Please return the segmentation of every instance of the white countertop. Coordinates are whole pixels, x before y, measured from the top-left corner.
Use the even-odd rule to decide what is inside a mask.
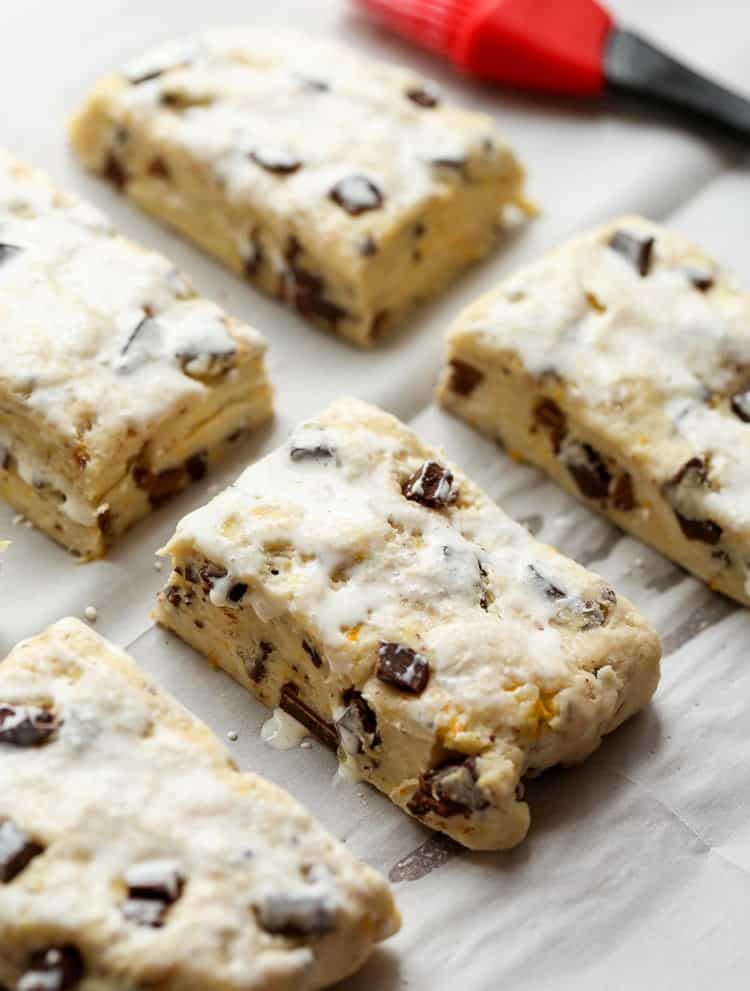
[[[350,991],[433,991],[518,989],[747,988],[750,948],[744,934],[750,896],[750,615],[679,571],[654,552],[611,528],[530,469],[511,463],[492,445],[429,404],[445,328],[462,306],[519,264],[583,227],[629,209],[667,221],[694,238],[750,285],[750,172],[738,149],[650,113],[510,95],[457,80],[444,65],[352,17],[344,0],[211,0],[66,0],[5,0],[0,5],[0,142],[106,209],[124,232],[164,251],[193,276],[201,290],[264,331],[270,342],[270,366],[277,388],[277,419],[223,469],[136,527],[105,561],[81,567],[37,532],[12,524],[15,511],[0,503],[0,536],[13,540],[0,573],[0,658],[16,642],[62,616],[98,607],[97,630],[121,645],[218,732],[239,731],[231,749],[240,766],[257,770],[290,789],[357,853],[393,877],[405,927],[346,987]],[[283,752],[267,749],[257,733],[267,711],[183,645],[151,625],[147,612],[165,576],[153,568],[153,555],[186,510],[205,501],[208,485],[231,480],[243,464],[277,443],[295,422],[343,391],[373,401],[410,421],[426,439],[444,446],[515,518],[532,519],[544,539],[599,571],[643,610],[665,639],[664,677],[654,705],[611,738],[581,769],[550,773],[529,788],[533,827],[528,841],[510,855],[471,855],[425,830],[370,789],[333,782],[335,760],[320,747]],[[108,188],[80,171],[65,146],[64,121],[96,77],[157,40],[204,27],[256,21],[339,36],[383,58],[409,62],[439,79],[451,96],[494,113],[529,169],[531,192],[544,212],[445,295],[425,308],[381,352],[363,353],[308,326],[136,211]],[[750,14],[745,0],[718,0],[710,6],[664,0],[620,0],[612,5],[623,20],[730,83],[750,90]]]

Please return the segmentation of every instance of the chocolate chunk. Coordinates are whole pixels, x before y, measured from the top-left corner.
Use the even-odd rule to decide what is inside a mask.
[[[397,688],[402,691],[420,695],[426,687],[430,676],[430,668],[429,663],[423,655],[406,646],[393,642],[387,642],[381,641],[379,645],[376,672],[378,679]]]
[[[239,603],[243,598],[248,588],[248,584],[239,581],[231,586],[227,594],[227,598],[234,603]]]
[[[721,538],[723,529],[720,525],[709,519],[693,519],[686,517],[675,509],[674,513],[683,534],[688,540],[702,542],[711,545],[717,544]]]
[[[431,164],[438,167],[447,169],[458,172],[465,178],[466,176],[466,168],[468,164],[467,159],[461,155],[446,155],[431,159]]]
[[[56,731],[60,724],[53,709],[28,705],[22,705],[0,702],[0,744],[4,743],[23,748],[33,747],[46,743]]]
[[[258,165],[265,170],[278,175],[288,175],[296,172],[302,167],[302,161],[297,156],[290,152],[278,149],[268,148],[258,148],[251,152],[249,157]]]
[[[208,562],[200,567],[199,572],[203,583],[207,591],[213,590],[216,580],[225,578],[228,573],[227,569],[222,565],[218,565],[212,562]]]
[[[560,599],[566,597],[566,593],[547,578],[533,565],[529,565],[529,570],[535,583],[539,586],[547,598],[554,600]]]
[[[611,477],[603,459],[591,445],[572,439],[565,439],[560,451],[560,459],[573,478],[582,494],[589,499],[598,500],[606,500],[608,496]]]
[[[483,791],[477,786],[478,776],[476,757],[470,757],[462,761],[459,756],[455,761],[436,769],[429,770],[420,775],[418,787],[407,804],[408,811],[419,818],[429,813],[445,818],[460,814],[467,815],[487,808],[490,803]]]
[[[129,180],[129,176],[126,170],[118,158],[110,151],[105,161],[101,174],[104,179],[108,181],[119,191],[123,191]]]
[[[21,253],[22,249],[19,247],[9,244],[0,242],[0,265],[8,261],[13,257]]]
[[[120,906],[121,912],[126,919],[139,925],[151,927],[161,927],[164,923],[168,909],[181,896],[185,883],[185,879],[178,865],[170,860],[151,860],[134,864],[125,873],[124,878],[128,891],[128,897]]]
[[[702,292],[707,292],[715,285],[715,278],[711,272],[693,267],[686,268],[686,276],[693,287]]]
[[[537,403],[534,410],[534,421],[535,427],[541,428],[549,434],[551,444],[555,454],[559,454],[567,428],[566,415],[555,401],[545,397]]]
[[[0,883],[8,883],[18,876],[33,859],[44,852],[44,847],[32,840],[10,819],[0,819]]]
[[[11,457],[10,453],[7,447],[0,445],[0,469],[6,469],[6,470],[10,467]]]
[[[327,444],[321,443],[305,446],[300,443],[293,443],[290,450],[290,456],[291,460],[297,462],[307,460],[322,461],[326,461],[335,456],[335,448]]]
[[[262,681],[265,677],[267,672],[266,663],[269,656],[273,651],[273,644],[267,641],[260,641],[255,655],[251,662],[245,659],[245,667],[249,678],[256,684]]]
[[[256,229],[251,233],[246,253],[243,260],[245,274],[252,279],[257,275],[264,260],[264,253],[262,244],[260,240],[259,233]]]
[[[375,712],[361,693],[353,689],[348,689],[343,698],[346,708],[343,713],[336,722],[336,726],[343,750],[351,756],[355,756],[380,745],[381,739],[377,730],[377,717]]]
[[[642,278],[649,273],[655,237],[642,235],[626,230],[618,230],[610,240],[609,245],[612,249],[627,259],[633,266]]]
[[[294,718],[304,726],[325,745],[335,750],[338,744],[338,738],[334,726],[322,718],[313,710],[299,699],[299,688],[292,682],[288,682],[283,686],[279,703],[280,708]]]
[[[732,412],[744,422],[750,422],[750,389],[744,389],[735,393],[731,398],[730,403]]]
[[[196,453],[185,461],[185,469],[191,481],[196,482],[201,480],[205,477],[207,470],[207,451],[202,451]]]
[[[312,892],[268,893],[257,908],[258,920],[262,928],[269,933],[294,937],[309,935],[331,931],[335,926],[335,914],[325,896]]]
[[[147,174],[151,177],[166,180],[171,180],[171,171],[165,160],[160,156],[156,155],[149,163],[147,169]]]
[[[108,507],[97,513],[96,522],[98,528],[103,537],[107,538],[113,533],[113,516],[110,508]]]
[[[694,457],[686,462],[671,479],[663,485],[662,490],[664,496],[671,506],[681,530],[686,539],[715,546],[720,540],[724,530],[720,525],[709,519],[695,518],[687,513],[684,503],[688,492],[705,487],[708,483],[708,465],[702,458]]]
[[[378,249],[377,244],[372,234],[366,233],[359,239],[357,247],[360,255],[364,257],[371,257],[377,254]]]
[[[330,91],[330,85],[322,79],[295,73],[304,89],[314,92],[322,93]]]
[[[323,663],[322,659],[316,648],[307,641],[303,640],[302,645],[304,650],[310,658],[313,664],[317,668],[321,668]]]
[[[616,478],[611,495],[614,508],[620,511],[630,511],[637,507],[637,503],[635,497],[632,478],[629,472],[624,472]]]
[[[341,321],[349,316],[348,310],[325,298],[326,288],[325,281],[320,277],[306,270],[302,265],[299,258],[302,252],[302,246],[295,236],[291,236],[288,241],[285,253],[285,257],[288,267],[283,287],[283,298],[287,298],[287,287],[291,295],[293,304],[300,314],[309,319],[318,319],[334,330]]]
[[[334,186],[329,195],[330,199],[352,216],[357,216],[365,212],[381,208],[384,202],[383,195],[377,186],[367,177],[355,174],[342,179]]]
[[[406,92],[407,98],[422,108],[433,109],[440,103],[439,90],[437,86],[426,81],[423,85],[410,88]]]
[[[453,358],[450,362],[450,387],[452,391],[462,396],[469,396],[484,379],[484,373],[471,364],[460,359]]]
[[[70,943],[38,950],[31,954],[28,967],[22,974],[16,986],[16,991],[69,991],[77,986],[84,975],[84,963],[80,951]]]
[[[175,608],[179,608],[182,602],[182,597],[178,588],[172,585],[168,585],[164,592],[164,596],[169,603]]]
[[[185,881],[184,877],[177,863],[171,860],[155,860],[143,861],[132,865],[125,873],[124,878],[130,897],[138,899],[155,900],[170,904],[174,903],[181,895]]]
[[[403,494],[408,500],[417,502],[430,508],[441,508],[455,500],[457,493],[452,489],[453,477],[452,472],[435,461],[427,461],[412,475],[403,488]]]
[[[185,470],[181,467],[166,469],[155,474],[143,466],[137,465],[133,469],[133,477],[136,485],[148,493],[150,505],[154,508],[158,508],[168,499],[175,494],[183,487],[185,480]]]

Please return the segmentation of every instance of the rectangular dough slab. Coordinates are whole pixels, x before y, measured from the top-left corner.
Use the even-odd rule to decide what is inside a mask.
[[[362,345],[371,344],[406,311],[492,247],[508,205],[529,209],[522,196],[523,171],[489,117],[444,105],[434,84],[408,71],[368,60],[333,42],[242,29],[166,44],[99,83],[71,125],[72,145],[86,167],[112,181],[148,212],[172,225],[269,294],[280,297],[307,318]]]
[[[171,991],[307,991],[328,986],[359,968],[374,944],[398,930],[399,920],[387,884],[373,871],[359,863],[285,792],[254,774],[239,774],[225,748],[204,725],[146,678],[131,659],[74,619],[65,619],[36,637],[19,644],[0,665],[0,985],[20,991],[119,991],[150,987]]]
[[[54,539],[84,558],[100,557],[114,537],[190,481],[199,479],[239,436],[271,416],[271,391],[264,364],[265,343],[257,332],[227,316],[218,306],[201,297],[167,259],[118,236],[98,209],[56,188],[39,172],[21,164],[0,149],[0,495]]]
[[[745,606],[750,600],[750,297],[718,265],[679,235],[639,217],[624,217],[585,235],[517,273],[465,311],[448,334],[445,366],[438,391],[441,403],[521,457],[544,468],[560,484],[620,526]]]
[[[392,416],[356,400],[343,399],[295,430],[286,445],[245,471],[234,485],[182,521],[167,548],[174,570],[159,598],[156,618],[228,672],[267,705],[281,707],[339,749],[339,758],[352,773],[372,783],[403,809],[470,848],[497,849],[512,846],[524,838],[530,821],[521,781],[551,766],[581,761],[599,745],[600,739],[648,702],[659,680],[659,639],[631,605],[596,576],[535,539],[511,520],[474,484]]]

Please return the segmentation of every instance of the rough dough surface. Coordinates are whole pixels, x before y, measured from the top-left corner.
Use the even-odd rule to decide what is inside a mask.
[[[257,332],[233,320],[216,305],[201,297],[167,259],[119,237],[98,209],[56,188],[40,173],[0,152],[0,494],[48,535],[85,558],[101,556],[112,538],[192,480],[198,480],[231,442],[271,415],[271,392],[264,365],[265,342]]]
[[[530,821],[521,780],[556,764],[581,761],[599,745],[600,739],[649,701],[659,679],[659,639],[631,605],[601,579],[530,536],[457,469],[389,414],[355,400],[343,399],[295,430],[286,445],[245,471],[234,485],[182,521],[167,548],[175,568],[159,599],[156,618],[225,669],[269,706],[280,706],[336,747],[347,769],[375,785],[403,809],[471,848],[509,848],[524,838]]]
[[[492,248],[508,204],[529,210],[522,196],[523,171],[489,117],[444,105],[436,85],[408,71],[368,60],[333,42],[237,29],[164,45],[99,83],[71,125],[72,143],[83,164],[129,194],[141,207],[181,231],[271,295],[280,297],[309,319],[365,346],[377,340],[402,314]]]
[[[375,942],[397,931],[399,921],[387,884],[370,869],[360,864],[285,792],[254,774],[240,774],[213,733],[143,675],[134,662],[75,619],[65,619],[37,637],[19,644],[0,666],[0,983],[20,991],[127,991],[155,986],[167,991],[305,991],[325,987],[360,967]]]
[[[750,297],[716,264],[681,236],[639,217],[624,217],[585,235],[518,272],[463,313],[448,334],[445,367],[439,389],[440,402],[520,456],[539,465],[569,491],[722,592],[747,605],[750,596]]]

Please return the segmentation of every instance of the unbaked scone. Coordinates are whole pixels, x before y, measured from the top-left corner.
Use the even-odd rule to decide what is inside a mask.
[[[224,669],[269,706],[280,706],[339,750],[339,759],[407,812],[477,850],[507,848],[523,839],[530,823],[521,781],[554,765],[579,762],[597,747],[602,737],[647,703],[657,686],[660,651],[659,639],[632,606],[598,577],[534,539],[456,468],[390,415],[356,400],[343,399],[295,430],[286,445],[246,470],[234,485],[182,521],[167,548],[174,570],[159,598],[156,618]]]
[[[409,71],[367,60],[338,43],[240,28],[164,45],[99,83],[71,125],[72,145],[85,166],[127,192],[142,208],[181,231],[266,292],[283,299],[310,320],[364,346],[375,342],[402,314],[492,248],[508,205],[529,209],[522,195],[523,171],[490,117],[445,105],[435,85]]]
[[[0,665],[0,985],[20,991],[117,991],[156,987],[168,991],[307,991],[325,987],[359,968],[374,944],[395,932],[400,922],[386,883],[373,870],[360,864],[284,791],[254,774],[239,774],[224,747],[204,725],[161,691],[123,654],[75,619],[65,619],[35,638],[20,643]]]
[[[210,464],[243,434],[271,416],[271,390],[265,370],[263,337],[202,297],[165,257],[141,248],[116,234],[108,220],[92,206],[55,188],[40,172],[21,164],[0,149],[0,494],[40,529],[85,559],[100,557],[116,536],[190,481],[202,478]]]
[[[466,310],[448,333],[445,366],[439,389],[440,402],[520,456],[542,467],[562,486],[717,589],[748,606],[750,600],[750,296],[684,237],[639,217],[627,216],[586,234],[517,273]]]

